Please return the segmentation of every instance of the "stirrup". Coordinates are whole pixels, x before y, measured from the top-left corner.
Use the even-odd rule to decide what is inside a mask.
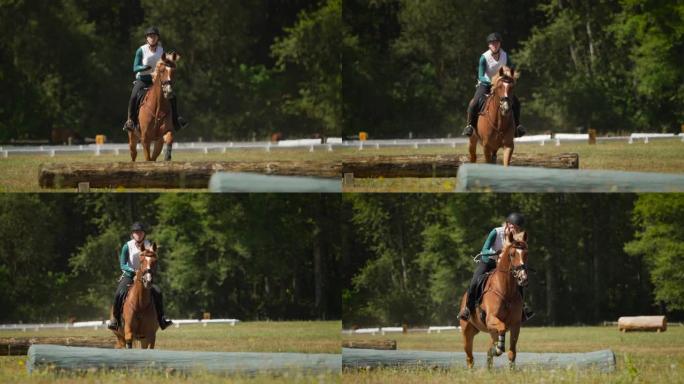
[[[515,138],[524,136],[526,132],[525,128],[521,125],[520,124],[516,126],[515,131],[515,135],[513,136],[517,137]]]
[[[108,327],[108,329],[116,331],[118,328],[118,321],[115,319],[111,319],[109,323],[107,327]]]
[[[126,132],[133,132],[133,128],[134,124],[132,120],[130,119],[129,119],[124,123],[123,127],[123,131]]]
[[[462,135],[467,136],[471,136],[474,132],[474,128],[472,124],[468,124],[464,129],[462,133]]]
[[[159,322],[160,328],[163,330],[173,324],[173,321],[169,320],[164,317],[162,317],[162,318]]]

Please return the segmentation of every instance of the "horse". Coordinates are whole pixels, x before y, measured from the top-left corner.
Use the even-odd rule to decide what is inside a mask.
[[[174,97],[172,85],[177,61],[181,58],[177,52],[168,52],[157,62],[153,76],[153,83],[144,97],[139,110],[138,117],[140,128],[140,138],[135,131],[128,132],[131,159],[135,162],[137,155],[137,142],[141,142],[146,161],[156,161],[162,149],[162,143],[166,143],[165,160],[170,161],[173,141],[173,123],[170,99]],[[153,152],[149,153],[152,142],[154,145]]]
[[[505,351],[505,333],[510,330],[510,344],[508,354],[510,368],[515,368],[516,347],[522,321],[523,301],[517,286],[527,286],[528,282],[527,265],[527,235],[524,231],[516,234],[510,233],[506,235],[503,248],[497,261],[497,267],[489,276],[484,289],[481,302],[472,314],[468,321],[460,320],[466,356],[466,361],[469,368],[473,368],[473,340],[475,335],[480,332],[490,333],[491,343],[487,353],[487,365],[490,369],[493,364],[493,356],[499,356]],[[467,291],[461,301],[460,310],[466,306]]]
[[[151,246],[153,247],[144,249],[140,255],[140,264],[134,278],[134,282],[127,295],[123,303],[122,318],[122,323],[116,331],[113,331],[117,338],[116,348],[132,348],[133,339],[140,340],[142,349],[154,349],[156,338],[156,333],[159,327],[155,308],[151,291],[156,270],[157,256],[156,252],[157,248],[156,242]]]
[[[470,136],[469,149],[471,162],[475,163],[477,158],[476,151],[478,141],[482,145],[485,158],[487,163],[496,163],[497,152],[500,148],[504,148],[503,166],[509,166],[514,148],[514,142],[515,128],[512,113],[512,93],[517,76],[513,68],[502,67],[492,80],[491,94],[487,98],[482,111],[478,120],[476,134]]]

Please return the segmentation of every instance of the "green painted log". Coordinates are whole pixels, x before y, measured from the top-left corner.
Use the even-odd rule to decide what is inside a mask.
[[[208,185],[211,192],[238,192],[252,193],[267,192],[290,193],[342,193],[342,181],[339,179],[329,179],[308,177],[286,176],[276,176],[246,173],[240,173],[221,172],[213,174]]]
[[[223,375],[283,374],[291,372],[309,374],[336,373],[341,371],[341,354],[271,353],[239,352],[204,352],[126,349],[111,349],[89,348],[34,344],[28,350],[27,368],[29,373],[39,370],[47,370],[59,372],[102,371],[122,370],[127,371],[147,371],[147,370],[179,373],[206,372]]]
[[[531,167],[505,167],[488,164],[464,164],[459,168],[456,191],[461,192],[619,192],[684,192],[684,174],[677,174],[592,170],[572,170],[550,169]]]
[[[361,369],[385,367],[416,368],[460,369],[466,367],[465,352],[442,352],[411,350],[398,350],[394,351],[365,349],[353,349],[343,348],[342,355],[342,367],[350,369]],[[592,369],[604,372],[612,372],[615,368],[615,358],[612,350],[602,350],[586,353],[538,353],[518,352],[516,359],[516,367],[524,369]],[[504,354],[494,358],[494,368],[509,368],[508,357]],[[477,351],[474,355],[474,364],[476,368],[486,366],[486,353]]]

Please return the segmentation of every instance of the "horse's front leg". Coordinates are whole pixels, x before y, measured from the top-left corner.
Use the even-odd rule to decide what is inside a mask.
[[[494,164],[495,162],[494,152],[489,148],[486,146],[482,148],[484,149],[483,150],[486,162],[490,164]]]
[[[127,319],[125,320],[124,329],[124,337],[127,350],[128,349],[132,349],[133,335],[133,324],[132,319]]]
[[[148,139],[144,138],[142,141],[142,147],[144,155],[146,161],[151,161],[151,153],[150,151],[151,143]]]
[[[520,324],[510,327],[510,344],[508,354],[509,361],[509,365],[510,369],[515,369],[515,362],[517,354],[517,341],[519,336],[520,328]]]
[[[165,149],[164,152],[164,160],[167,161],[171,161],[171,157],[172,147],[174,139],[173,131],[168,131],[164,136]]]
[[[151,161],[156,161],[156,160],[161,152],[163,144],[163,138],[160,137],[160,138],[154,141],[154,145],[153,152],[151,156]]]

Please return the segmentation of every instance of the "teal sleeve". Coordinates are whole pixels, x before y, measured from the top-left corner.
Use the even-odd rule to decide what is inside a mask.
[[[486,77],[486,69],[487,65],[485,57],[481,54],[478,66],[478,81],[484,84],[491,84],[490,80]]]
[[[143,53],[142,48],[138,48],[135,55],[133,66],[133,72],[136,73],[143,71],[148,68],[145,67],[147,66],[144,66],[142,61],[143,57]]]
[[[134,275],[136,271],[131,267],[129,266],[127,262],[129,250],[128,252],[128,245],[124,244],[121,251],[120,258],[120,267],[123,272],[127,272],[132,274]]]
[[[484,255],[488,255],[492,253],[492,249],[491,248],[494,243],[496,239],[497,234],[496,229],[493,229],[489,234],[482,248],[481,253],[483,256],[481,257],[483,262],[487,262],[489,258],[489,257]]]

